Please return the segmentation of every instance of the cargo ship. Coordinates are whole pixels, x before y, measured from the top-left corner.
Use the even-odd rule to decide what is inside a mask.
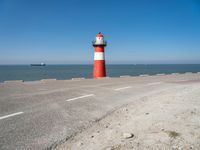
[[[31,64],[31,66],[46,66],[46,64],[42,62],[43,63],[37,64]]]

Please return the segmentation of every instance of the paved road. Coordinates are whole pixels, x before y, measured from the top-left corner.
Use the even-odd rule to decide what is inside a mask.
[[[0,149],[4,150],[23,149],[50,149],[54,147],[58,144],[65,141],[71,136],[90,126],[97,121],[119,107],[131,102],[142,97],[161,92],[187,82],[200,82],[200,73],[196,74],[188,73],[186,74],[179,74],[165,75],[149,76],[131,77],[113,78],[95,79],[59,80],[55,81],[53,80],[24,82],[20,83],[21,82],[1,83],[0,86]]]

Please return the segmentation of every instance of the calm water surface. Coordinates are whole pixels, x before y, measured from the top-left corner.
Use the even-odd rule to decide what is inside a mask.
[[[18,65],[0,65],[0,82],[2,82],[6,80],[21,80],[28,81],[46,79],[50,78],[63,79],[69,79],[79,77],[92,78],[92,72],[93,66],[91,65],[54,65],[40,66]],[[151,75],[160,73],[164,73],[168,74],[172,73],[199,72],[200,72],[200,64],[195,65],[193,64],[190,64],[186,65],[108,65],[106,66],[107,70],[107,76],[114,77],[118,77],[122,75],[128,75],[135,76],[143,74],[151,74]]]

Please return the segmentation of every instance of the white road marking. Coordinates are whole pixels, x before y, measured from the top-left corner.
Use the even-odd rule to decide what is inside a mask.
[[[114,89],[116,91],[127,89],[132,87],[130,86],[126,87],[125,87]]]
[[[0,117],[0,120],[11,117],[25,113],[23,112],[18,112],[16,113],[15,113],[8,115]]]
[[[188,81],[190,80],[176,80],[179,82],[183,82]]]
[[[83,98],[88,97],[94,96],[94,94],[88,94],[90,95],[79,96],[81,97],[72,98],[65,101],[71,101]]]
[[[148,85],[157,85],[162,83],[160,82],[155,82],[151,83],[146,84]]]

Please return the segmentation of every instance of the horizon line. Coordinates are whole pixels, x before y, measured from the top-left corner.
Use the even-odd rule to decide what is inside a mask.
[[[108,63],[105,65],[200,65],[200,63]],[[93,65],[93,63],[83,64],[78,64],[74,63],[70,64],[72,63],[66,64],[63,63],[59,64],[54,64],[52,63],[48,64],[44,63],[47,65]],[[0,64],[0,66],[7,65],[32,65],[30,64]]]

